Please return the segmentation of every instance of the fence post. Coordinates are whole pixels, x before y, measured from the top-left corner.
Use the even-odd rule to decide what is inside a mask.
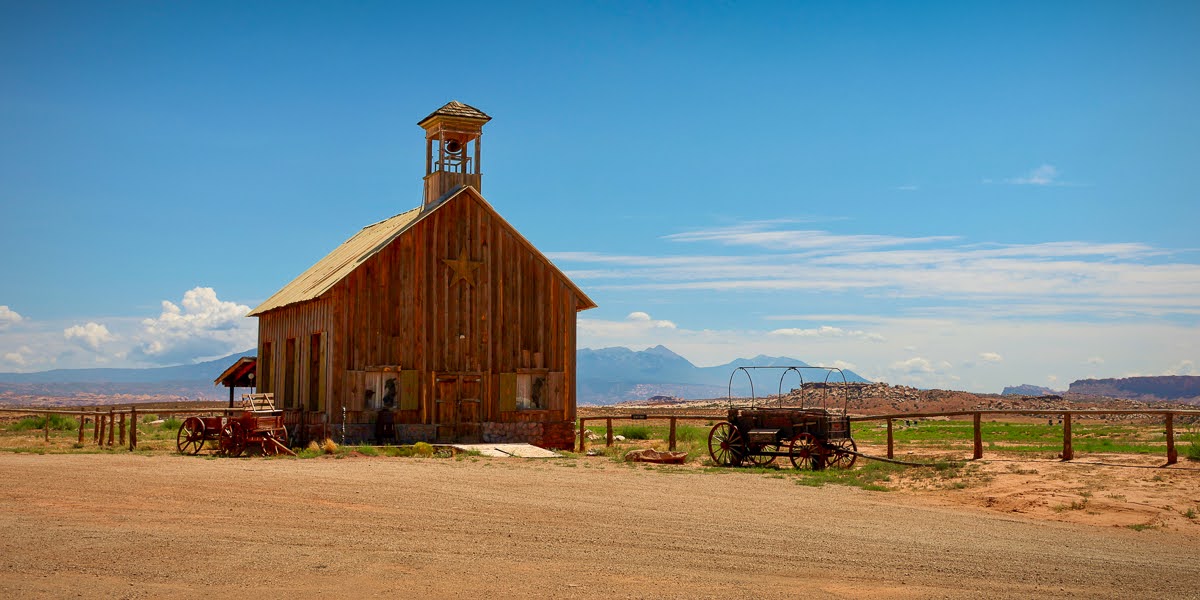
[[[49,441],[49,426],[52,414],[46,414],[44,417],[44,440],[48,445]]]
[[[1065,461],[1073,459],[1073,452],[1071,428],[1071,419],[1072,415],[1069,413],[1063,413],[1063,418],[1064,436],[1062,458]]]
[[[676,451],[676,419],[673,415],[671,418],[670,416],[669,441],[669,451]]]
[[[1176,464],[1178,457],[1175,442],[1173,418],[1174,413],[1168,412],[1165,417],[1166,421],[1167,459],[1167,464]]]
[[[585,444],[586,440],[586,429],[585,425],[586,419],[580,418],[578,421],[579,425],[578,434],[578,450],[581,454],[586,452]]]
[[[99,433],[96,441],[99,446],[103,446],[104,444],[105,429],[107,425],[107,419],[101,412],[97,412],[98,429]]]
[[[983,452],[981,433],[981,413],[975,412],[973,416],[973,424],[974,434],[973,440],[974,446],[973,459],[978,460],[982,458]]]
[[[138,424],[137,411],[136,406],[131,408],[131,426],[129,440],[130,445],[129,448],[131,451],[137,448],[137,438]]]
[[[610,417],[606,419],[606,425],[607,429],[606,434],[606,447],[612,447],[614,440],[613,435],[612,418]]]
[[[120,446],[124,447],[126,442],[126,414],[121,411],[119,421],[119,440],[118,442]]]
[[[108,426],[109,426],[108,437],[108,446],[113,446],[115,434],[115,428],[116,424],[115,419],[115,414],[113,409],[110,409],[108,417],[109,421]]]
[[[93,431],[93,443],[99,443],[100,427],[100,422],[98,409],[92,409]]]
[[[81,411],[79,415],[78,440],[78,444],[82,446],[84,438],[84,428],[86,423],[86,419],[85,415]]]
[[[893,419],[889,418],[887,420],[887,458],[894,459],[893,427]]]

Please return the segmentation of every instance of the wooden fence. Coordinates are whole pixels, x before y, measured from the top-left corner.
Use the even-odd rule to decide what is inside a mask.
[[[1072,416],[1129,415],[1161,416],[1164,417],[1167,461],[1168,465],[1177,463],[1178,457],[1174,432],[1174,422],[1176,415],[1200,416],[1200,410],[1180,410],[1096,409],[1074,410],[1061,409],[1057,410],[989,409],[977,410],[919,413],[901,413],[881,415],[851,417],[850,422],[887,421],[887,458],[894,458],[893,422],[898,419],[905,420],[934,417],[972,416],[973,425],[973,459],[977,460],[983,458],[983,443],[981,427],[982,415],[1060,415],[1063,426],[1063,446],[1061,456],[1063,460],[1073,460],[1074,454],[1072,439]]]
[[[137,426],[139,413],[159,415],[175,415],[179,414],[198,415],[219,413],[242,412],[241,408],[234,409],[217,407],[205,409],[188,408],[184,409],[161,409],[143,408],[139,411],[137,405],[128,407],[102,407],[83,409],[49,409],[0,407],[0,413],[14,413],[22,415],[47,415],[44,427],[44,439],[49,442],[49,417],[56,415],[79,417],[78,444],[84,444],[88,421],[92,424],[92,443],[104,447],[127,447],[132,451],[138,447],[138,430]]]
[[[851,416],[850,422],[887,421],[887,458],[894,459],[894,421],[938,417],[972,416],[973,425],[973,460],[983,458],[983,443],[981,423],[982,415],[1060,415],[1063,426],[1063,448],[1061,456],[1063,460],[1073,460],[1074,454],[1072,439],[1072,416],[1132,415],[1163,416],[1165,424],[1167,464],[1175,464],[1179,460],[1175,442],[1174,423],[1176,415],[1200,416],[1200,410],[1143,410],[1131,409],[1109,410],[1100,409],[1072,410],[1063,409],[1055,410],[983,409],[975,410],[917,413],[902,413],[866,416]],[[675,450],[676,420],[693,420],[722,421],[722,417],[716,416],[631,414],[627,416],[588,417],[579,419],[579,452],[586,451],[586,421],[607,421],[606,446],[613,446],[613,420],[638,421],[656,419],[670,419],[669,450]]]
[[[614,440],[613,425],[613,420],[645,421],[650,420],[669,420],[669,429],[668,442],[670,451],[676,451],[676,426],[678,420],[693,420],[716,421],[722,420],[721,416],[675,415],[664,415],[632,414],[628,416],[583,417],[579,419],[579,452],[586,452],[587,432],[586,421],[606,421],[606,446],[612,446]]]

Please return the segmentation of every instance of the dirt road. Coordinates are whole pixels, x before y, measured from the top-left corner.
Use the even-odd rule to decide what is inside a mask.
[[[1200,537],[1170,532],[1048,522],[954,506],[931,506],[910,495],[832,486],[812,488],[758,474],[686,472],[623,466],[601,458],[554,460],[466,458],[462,459],[332,458],[304,460],[223,459],[164,456],[1,454],[0,463],[0,597],[194,598],[199,597],[604,598],[1173,597],[1200,595]]]

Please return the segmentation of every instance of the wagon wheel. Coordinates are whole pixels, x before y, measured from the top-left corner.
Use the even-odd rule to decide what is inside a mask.
[[[812,434],[806,433],[799,433],[792,438],[789,447],[789,457],[794,467],[798,469],[814,469],[820,461],[818,456],[819,448],[816,438]]]
[[[221,434],[221,446],[224,453],[232,457],[237,457],[241,455],[246,448],[246,439],[244,427],[240,422],[234,420],[226,424],[223,428]]]
[[[715,463],[721,466],[738,466],[746,454],[747,449],[741,435],[730,422],[722,422],[715,425],[711,430],[708,438],[710,455]]]
[[[264,439],[261,448],[262,454],[268,456],[274,456],[280,454],[280,445],[285,448],[288,447],[288,438],[286,428],[281,428],[276,430],[265,432],[263,436]],[[270,440],[273,440],[279,444],[274,443]]]
[[[758,467],[764,467],[773,463],[777,457],[773,455],[763,455],[758,453],[763,452],[779,452],[779,446],[775,444],[767,444],[751,449],[754,451],[746,456],[746,460]]]
[[[181,425],[177,434],[177,449],[182,454],[189,454],[194,455],[198,453],[203,446],[205,441],[204,425],[202,420],[197,417],[189,417]]]
[[[837,440],[830,440],[829,445],[831,452],[826,461],[827,466],[843,469],[851,468],[855,463],[857,459],[857,455],[850,452],[857,452],[856,444],[852,438],[844,438]]]

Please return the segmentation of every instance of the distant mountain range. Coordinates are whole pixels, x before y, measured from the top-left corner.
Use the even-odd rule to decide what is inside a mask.
[[[606,404],[614,402],[645,399],[654,396],[671,396],[688,399],[721,398],[727,395],[731,375],[738,366],[810,366],[798,359],[760,355],[752,358],[740,358],[723,365],[708,367],[699,367],[662,345],[640,351],[635,351],[622,347],[595,349],[584,348],[577,351],[577,399],[580,404]],[[780,374],[776,372],[768,383],[761,376],[755,379],[755,386],[766,386],[770,389],[756,393],[776,393]],[[864,378],[850,370],[844,370],[848,382],[867,382]],[[790,375],[785,384],[792,388],[799,385],[799,376]],[[806,378],[816,377],[815,372],[804,372]]]
[[[1141,400],[1164,400],[1175,401],[1200,399],[1200,376],[1153,376],[1151,377],[1134,377],[1115,379],[1088,379],[1072,382],[1068,391],[1073,394],[1094,395]]]
[[[605,404],[622,401],[640,400],[659,395],[691,399],[726,397],[732,370],[744,366],[809,366],[796,358],[760,356],[738,359],[726,364],[712,367],[699,367],[660,344],[640,352],[621,347],[594,349],[583,348],[577,351],[577,399],[580,404]],[[31,373],[0,373],[0,391],[18,395],[28,394],[69,396],[85,391],[108,394],[150,394],[161,388],[162,393],[220,398],[224,392],[213,388],[213,380],[239,357],[255,355],[253,349],[214,360],[190,365],[155,368],[60,369]],[[759,394],[776,393],[779,374],[765,378],[756,376],[755,385],[760,387]],[[850,370],[844,370],[846,381],[863,382],[868,381]],[[799,376],[790,375],[784,383],[790,387],[799,386]],[[805,371],[806,380],[815,378],[817,373]]]
[[[244,356],[255,356],[256,351],[252,349],[214,360],[188,365],[153,368],[116,368],[60,369],[29,373],[0,373],[0,382],[5,383],[149,383],[180,382],[193,383],[202,382],[212,386],[215,379],[238,358]]]

